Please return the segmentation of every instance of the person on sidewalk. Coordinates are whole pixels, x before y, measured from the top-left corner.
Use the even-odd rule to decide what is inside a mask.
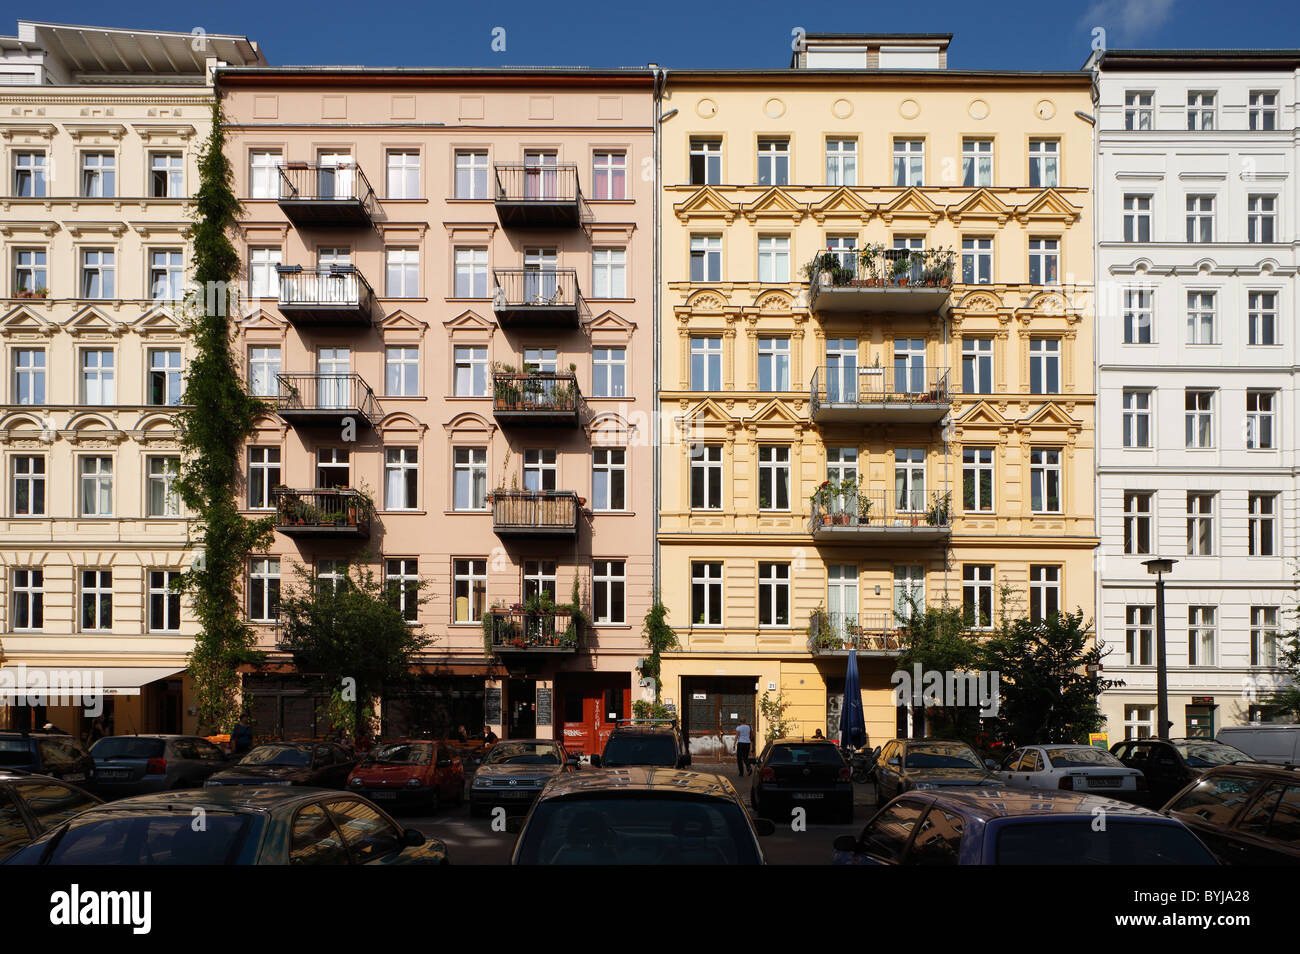
[[[736,752],[739,774],[743,777],[748,770],[751,775],[753,770],[749,766],[749,756],[752,740],[752,730],[747,722],[743,721],[736,727]]]

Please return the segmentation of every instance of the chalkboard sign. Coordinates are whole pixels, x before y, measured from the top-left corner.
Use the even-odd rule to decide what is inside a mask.
[[[490,726],[501,722],[502,706],[502,690],[498,688],[487,688],[485,692],[485,723]]]
[[[537,726],[552,725],[552,690],[548,688],[536,688],[535,719]]]

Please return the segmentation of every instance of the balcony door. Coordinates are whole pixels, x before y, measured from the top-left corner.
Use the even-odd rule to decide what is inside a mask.
[[[858,611],[858,568],[856,564],[830,564],[828,568],[827,609],[833,631],[839,638],[844,639],[849,635],[850,627],[857,623]]]
[[[342,247],[320,247],[317,254],[318,274],[317,278],[320,303],[346,304],[358,300],[355,274],[350,271],[335,271],[351,266],[351,249]]]
[[[524,268],[525,272],[525,302],[531,304],[547,304],[557,297],[558,290],[558,279],[557,275],[558,259],[557,250],[552,248],[531,248],[525,250]]]
[[[926,348],[924,339],[894,339],[894,392],[905,394],[916,394],[925,392],[926,366]]]
[[[558,154],[551,151],[526,151],[524,155],[525,177],[525,195],[527,199],[540,200],[553,200],[559,198],[558,185]]]
[[[857,402],[858,350],[858,340],[853,338],[829,338],[827,342],[826,383],[828,404]]]
[[[351,353],[349,348],[320,348],[317,357],[317,372],[319,376],[317,383],[318,407],[323,408],[347,408],[350,395]]]
[[[318,158],[318,197],[323,200],[330,200],[351,198],[354,193],[355,168],[352,154],[343,152],[320,152]]]

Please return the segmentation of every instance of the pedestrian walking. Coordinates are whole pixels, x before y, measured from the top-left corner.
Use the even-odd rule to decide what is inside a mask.
[[[740,775],[744,776],[747,771],[752,775],[752,768],[749,764],[749,759],[752,742],[752,729],[746,721],[742,721],[736,728],[736,749],[737,763]]]

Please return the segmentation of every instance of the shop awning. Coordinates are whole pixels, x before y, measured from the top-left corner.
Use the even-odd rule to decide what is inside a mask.
[[[102,692],[106,695],[137,695],[145,685],[183,673],[185,668],[169,667],[36,667],[19,664],[5,666],[0,671],[0,689],[7,690],[6,694],[21,693],[24,688],[33,693],[42,690],[57,691],[58,687],[77,688],[87,692]]]

